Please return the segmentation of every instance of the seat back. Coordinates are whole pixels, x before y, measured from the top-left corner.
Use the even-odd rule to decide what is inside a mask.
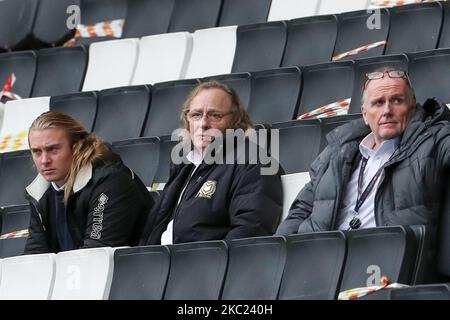
[[[391,290],[389,296],[390,300],[450,300],[450,289],[448,284],[433,284],[429,285],[425,285],[415,286],[410,287]]]
[[[117,249],[114,253],[114,270],[109,298],[111,300],[161,300],[163,296],[169,271],[170,263],[170,256],[169,249],[165,246],[141,246],[143,247],[123,248]]]
[[[265,22],[267,21],[268,16],[272,0],[223,0],[223,4],[222,8],[219,22],[219,26],[241,25]]]
[[[160,146],[158,166],[154,179],[154,183],[151,190],[161,191],[164,187],[166,182],[168,181],[170,173],[170,167],[172,163],[171,155],[173,147],[179,143],[179,141],[172,141],[170,136],[160,136]]]
[[[205,82],[215,80],[224,84],[232,88],[238,95],[244,107],[244,108],[248,108],[250,100],[251,90],[251,75],[248,72],[236,73],[220,75],[202,78],[200,82]]]
[[[217,300],[219,299],[227,266],[228,256],[228,245],[223,241],[209,241],[205,242],[200,242],[181,244],[176,244],[169,247],[171,255],[171,264],[170,271],[164,298],[166,300]]]
[[[169,32],[178,32],[182,31],[193,32],[196,30],[201,29],[216,27],[218,22],[220,10],[222,4],[222,0],[175,0],[175,4],[173,10],[169,27]]]
[[[318,12],[319,15],[346,12],[360,10],[368,8],[369,4],[370,4],[370,0],[349,0],[345,1],[325,0],[321,0]]]
[[[18,52],[4,53],[0,55],[0,85],[2,89],[6,84],[11,73],[13,73],[16,79],[16,81],[11,88],[11,92],[18,95],[22,98],[26,98],[30,97],[35,77],[37,66],[37,62],[36,53],[33,51],[22,51]]]
[[[320,2],[320,0],[314,0],[303,2],[302,5],[298,5],[298,0],[272,0],[270,9],[268,17],[268,21],[272,21],[285,20],[312,16],[316,15]]]
[[[25,246],[28,235],[28,229],[30,218],[30,209],[28,205],[20,205],[18,206],[11,206],[0,209],[2,223],[0,241],[0,258],[4,258],[9,257],[23,255]]]
[[[281,176],[281,179],[283,191],[283,206],[282,217],[280,222],[284,220],[288,216],[289,210],[293,202],[298,194],[303,188],[310,180],[309,172],[299,172],[297,173],[287,174]]]
[[[279,288],[286,258],[286,245],[284,237],[273,236],[269,237],[260,237],[232,240],[229,244],[229,263],[221,299],[224,300],[255,300],[260,299],[269,300],[273,300],[277,298]]]

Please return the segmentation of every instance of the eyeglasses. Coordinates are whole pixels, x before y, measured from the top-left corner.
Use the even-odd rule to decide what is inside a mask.
[[[212,112],[207,112],[206,115],[207,119],[212,122],[217,122],[221,121],[224,117],[233,113],[232,111],[224,113],[215,111],[210,111]],[[187,111],[185,114],[186,118],[191,121],[195,121],[193,122],[199,121],[203,118],[204,114],[203,112],[195,111]]]
[[[391,78],[402,78],[407,79],[409,86],[410,84],[409,77],[408,77],[406,72],[402,70],[389,70],[391,71],[387,71],[383,72],[381,71],[371,72],[366,74],[366,80],[363,87],[364,89],[368,86],[367,85],[370,80],[374,80],[384,78],[385,74],[386,74]]]

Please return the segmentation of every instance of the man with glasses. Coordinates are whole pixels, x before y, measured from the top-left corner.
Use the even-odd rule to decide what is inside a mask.
[[[355,120],[336,129],[327,136],[328,146],[311,165],[310,175],[311,180],[300,192],[291,207],[288,217],[280,225],[276,233],[281,235],[332,230],[346,230],[393,225],[426,225],[430,233],[435,233],[438,222],[438,216],[442,208],[443,193],[447,183],[445,176],[450,164],[450,113],[446,106],[442,106],[432,99],[427,100],[423,106],[416,105],[414,93],[405,71],[391,68],[384,68],[367,74],[363,84],[362,105],[362,119]]]
[[[185,130],[184,142],[190,150],[182,164],[172,164],[169,180],[159,200],[151,212],[140,245],[155,244],[167,244],[211,240],[231,239],[270,235],[274,233],[281,217],[282,203],[281,172],[271,175],[261,175],[261,164],[247,161],[243,163],[234,158],[232,163],[228,163],[228,145],[224,141],[219,147],[223,147],[223,162],[207,163],[206,157],[214,144],[224,137],[227,129],[240,129],[246,131],[253,127],[249,117],[235,91],[225,85],[215,81],[199,84],[190,94],[184,104],[181,114],[181,121]]]

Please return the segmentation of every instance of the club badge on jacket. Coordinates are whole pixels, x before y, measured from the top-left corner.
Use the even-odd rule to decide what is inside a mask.
[[[216,190],[216,186],[217,182],[214,180],[207,180],[202,186],[196,196],[197,197],[199,197],[211,199]]]

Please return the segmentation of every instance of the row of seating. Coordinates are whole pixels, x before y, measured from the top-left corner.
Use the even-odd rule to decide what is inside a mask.
[[[100,248],[69,251],[53,254],[29,255],[0,259],[1,270],[0,299],[179,299],[227,300],[240,299],[336,299],[339,292],[358,287],[379,286],[381,276],[387,277],[391,283],[414,284],[419,283],[420,243],[410,227],[393,226],[358,230],[345,233],[338,231],[295,235],[284,237],[273,236],[241,239],[229,241],[212,241],[161,246],[151,246],[124,248]],[[447,298],[447,293],[437,297]]]
[[[331,14],[368,8],[378,6],[370,6],[370,0],[335,1],[331,0],[314,0],[300,6],[296,0],[25,0],[21,1],[9,0],[3,0],[0,4],[0,30],[5,30],[0,33],[0,50],[10,50],[31,49],[61,45],[74,36],[75,30],[71,24],[76,20],[75,15],[79,15],[79,23],[86,25],[93,25],[103,22],[120,19],[124,19],[125,23],[118,36],[127,38],[182,31],[194,32],[195,30],[220,26],[238,25],[296,18],[317,15]],[[78,39],[78,43],[87,43],[112,38],[101,34],[95,36],[90,38]]]

